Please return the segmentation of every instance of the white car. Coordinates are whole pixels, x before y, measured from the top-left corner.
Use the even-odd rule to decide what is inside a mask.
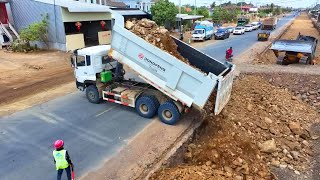
[[[253,26],[250,24],[244,26],[246,32],[249,32],[253,30]]]
[[[235,27],[234,32],[233,30],[233,34],[240,34],[240,35],[245,33],[245,28],[243,27]]]
[[[253,28],[253,30],[255,30],[259,29],[259,22],[252,22],[251,24]]]

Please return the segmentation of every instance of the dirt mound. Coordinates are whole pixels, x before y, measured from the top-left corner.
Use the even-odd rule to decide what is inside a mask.
[[[180,60],[189,65],[189,61],[182,56],[181,55],[177,50],[177,46],[173,39],[172,39],[168,30],[167,30],[163,27],[159,27],[155,22],[148,19],[143,19],[141,20],[135,20],[127,21],[126,24],[126,28],[135,34],[144,39],[148,42],[156,46],[161,49],[166,51]]]
[[[203,127],[197,133],[193,142],[187,146],[184,156],[184,164],[176,167],[164,168],[152,176],[152,179],[263,179],[273,179],[277,178],[270,172],[270,167],[278,167],[284,169],[289,169],[298,174],[309,166],[309,159],[313,151],[310,144],[312,140],[319,137],[309,132],[309,128],[313,122],[319,122],[319,117],[316,112],[305,103],[293,97],[289,91],[272,85],[264,78],[253,75],[246,75],[235,82],[230,102],[220,115],[216,117],[210,116],[205,119]]]

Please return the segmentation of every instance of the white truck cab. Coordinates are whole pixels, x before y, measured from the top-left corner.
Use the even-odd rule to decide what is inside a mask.
[[[72,65],[75,69],[74,74],[76,78],[77,82],[76,83],[78,89],[83,90],[89,85],[96,82],[97,80],[97,75],[103,71],[115,69],[117,65],[117,62],[109,58],[108,53],[111,47],[110,45],[100,45],[98,46],[88,47],[86,48],[75,50],[72,56]]]

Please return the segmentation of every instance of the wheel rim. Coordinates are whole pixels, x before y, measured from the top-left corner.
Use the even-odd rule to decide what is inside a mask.
[[[166,121],[170,121],[171,120],[173,116],[172,112],[168,110],[164,110],[163,112],[162,110],[162,116]]]
[[[145,114],[148,113],[148,106],[145,104],[141,104],[139,107],[140,111]]]
[[[88,95],[91,100],[95,100],[95,94],[93,92],[89,92]]]

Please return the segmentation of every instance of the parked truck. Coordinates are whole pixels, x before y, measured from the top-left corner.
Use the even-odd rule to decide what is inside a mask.
[[[278,21],[277,17],[269,17],[271,18],[267,18],[263,20],[262,28],[260,29],[265,30],[272,30],[276,29],[277,21]]]
[[[139,115],[146,118],[152,118],[157,114],[160,120],[165,123],[171,125],[176,123],[179,119],[182,113],[186,113],[191,106],[199,110],[203,109],[211,95],[215,93],[215,102],[214,113],[218,114],[227,103],[230,97],[233,82],[235,66],[227,62],[221,62],[193,48],[187,44],[173,37],[172,37],[176,44],[181,55],[189,60],[191,66],[179,60],[175,57],[157,47],[150,44],[146,41],[128,30],[124,28],[123,16],[117,15],[112,30],[112,38],[111,45],[102,45],[75,50],[72,57],[72,65],[74,68],[76,79],[76,84],[79,90],[86,91],[86,98],[92,103],[98,103],[103,100],[134,108]]]
[[[212,39],[214,31],[214,28],[213,23],[212,23],[208,21],[202,21],[198,23],[197,23],[193,31],[192,36],[192,40],[195,41],[203,41],[208,39]]]

